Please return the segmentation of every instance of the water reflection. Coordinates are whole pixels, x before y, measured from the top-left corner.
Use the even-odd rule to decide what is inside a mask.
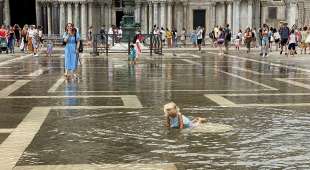
[[[76,79],[70,79],[65,81],[65,89],[64,89],[66,97],[67,96],[76,96],[77,94],[78,84],[78,80]],[[67,97],[69,98],[65,98],[64,103],[67,106],[73,106],[78,105],[78,99],[75,97]]]
[[[78,89],[83,87],[87,90],[108,90],[115,89],[136,90],[136,94],[146,108],[140,109],[120,109],[68,110],[64,111],[52,110],[58,114],[51,113],[21,159],[20,165],[37,164],[75,164],[136,163],[145,163],[168,162],[177,164],[179,169],[272,169],[276,168],[283,169],[308,169],[310,161],[310,116],[305,106],[304,112],[295,110],[265,107],[259,108],[227,108],[209,107],[215,105],[203,96],[206,92],[176,92],[172,90],[208,90],[213,94],[212,90],[231,90],[250,89],[258,88],[251,84],[247,84],[239,79],[225,75],[216,70],[220,69],[226,72],[248,77],[254,81],[258,81],[251,72],[235,72],[233,68],[237,67],[262,73],[287,73],[295,70],[285,67],[271,66],[265,63],[258,64],[257,62],[232,60],[222,56],[217,56],[210,62],[205,65],[215,67],[204,70],[203,65],[177,64],[172,61],[164,61],[166,64],[157,64],[153,62],[144,64],[128,65],[128,69],[123,67],[113,67],[113,63],[109,61],[107,70],[89,70],[88,78],[84,77],[84,84],[74,81],[67,81],[64,85],[65,96],[76,96]],[[211,122],[230,125],[234,127],[233,131],[221,133],[186,133],[176,129],[168,130],[163,127],[162,103],[174,99],[190,108],[202,108],[198,113],[191,109],[191,113],[186,113],[191,117],[199,116],[208,117]],[[267,102],[259,96],[254,98],[240,96],[233,101],[242,103],[246,102],[261,103]],[[270,96],[268,103],[276,102],[288,103],[292,100],[298,102],[293,96],[283,97]],[[65,105],[73,106],[79,104],[76,98],[65,98]],[[276,93],[289,91],[284,86]],[[160,90],[171,90],[166,92],[160,92]],[[91,93],[95,95],[107,93]],[[138,93],[141,89],[146,91]],[[265,74],[259,76],[264,78]]]

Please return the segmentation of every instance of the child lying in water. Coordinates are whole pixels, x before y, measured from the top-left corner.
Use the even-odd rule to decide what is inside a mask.
[[[179,129],[188,128],[192,128],[197,126],[207,121],[206,118],[202,118],[198,117],[191,121],[190,119],[180,113],[179,109],[175,103],[173,102],[171,102],[165,105],[164,106],[164,111],[166,119],[166,127],[173,128],[181,128]]]

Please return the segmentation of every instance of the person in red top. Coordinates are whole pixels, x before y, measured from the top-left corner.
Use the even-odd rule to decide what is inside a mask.
[[[0,38],[6,38],[7,36],[7,30],[6,30],[4,25],[2,25],[0,31]]]

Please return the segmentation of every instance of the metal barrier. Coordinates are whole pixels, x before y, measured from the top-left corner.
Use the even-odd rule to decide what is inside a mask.
[[[130,46],[131,44],[135,44],[134,39],[135,38],[129,38],[128,40],[124,40],[123,37],[136,37],[132,35],[122,35],[122,36],[115,34],[94,34],[93,36],[93,40],[92,44],[93,48],[93,55],[98,55],[102,53],[105,53],[107,57],[109,53],[130,53]],[[143,52],[148,51],[152,57],[154,52],[154,54],[162,55],[162,41],[160,36],[159,35],[151,34],[139,34],[141,38],[141,45],[143,45]],[[117,46],[121,47],[122,44],[124,48],[118,48]]]
[[[49,41],[50,41],[52,42],[54,46],[62,46],[63,40],[62,36],[59,34],[53,34],[49,35],[45,34],[44,36],[43,34],[43,44],[45,44]]]

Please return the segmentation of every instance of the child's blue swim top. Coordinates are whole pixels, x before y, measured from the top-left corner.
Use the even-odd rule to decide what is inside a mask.
[[[178,128],[180,127],[179,122],[179,116],[181,115],[177,114],[177,116],[173,118],[170,117],[169,120],[170,118],[170,127],[173,128]],[[182,116],[184,127],[185,128],[191,128],[192,126],[191,120],[185,116],[183,114]]]
[[[130,58],[136,58],[136,50],[133,48],[131,48],[130,51]]]

